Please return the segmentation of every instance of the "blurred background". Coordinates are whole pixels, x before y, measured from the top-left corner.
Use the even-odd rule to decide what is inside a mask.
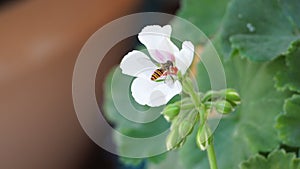
[[[73,108],[72,97],[72,75],[75,62],[80,50],[89,37],[102,26],[115,19],[132,13],[148,11],[156,11],[174,14],[181,3],[176,0],[116,0],[112,1],[98,0],[58,0],[43,0],[39,1],[29,0],[1,0],[0,5],[0,122],[0,169],[101,169],[126,168],[118,162],[117,157],[103,150],[92,142],[84,132],[79,123]],[[119,63],[121,58],[135,46],[136,39],[129,39],[116,45],[108,54],[100,66],[96,83],[98,87],[96,91],[100,106],[102,102],[102,84],[109,69]]]

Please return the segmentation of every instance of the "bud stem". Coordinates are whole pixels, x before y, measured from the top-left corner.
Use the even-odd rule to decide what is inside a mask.
[[[195,107],[194,104],[186,103],[188,104],[185,104],[181,105],[181,109],[184,110],[190,110],[194,108]]]
[[[207,153],[210,166],[210,169],[218,169],[217,164],[215,152],[214,147],[213,141],[208,147],[207,149]]]
[[[208,116],[208,111],[206,110],[210,109],[210,106],[215,105],[213,104],[219,103],[218,107],[221,107],[219,112],[224,113],[229,113],[233,111],[234,107],[240,104],[240,97],[238,93],[233,89],[229,89],[218,91],[209,91],[205,94],[199,93],[196,92],[192,81],[189,77],[183,77],[179,72],[179,79],[182,83],[183,88],[183,92],[188,95],[189,95],[189,99],[184,99],[184,101],[180,102],[183,110],[194,109],[197,111],[200,118],[200,124],[198,130],[202,131],[205,126]],[[207,144],[209,144],[206,149],[209,162],[210,166],[210,169],[218,169],[216,157],[214,148],[212,135],[208,135],[210,136],[212,141]]]

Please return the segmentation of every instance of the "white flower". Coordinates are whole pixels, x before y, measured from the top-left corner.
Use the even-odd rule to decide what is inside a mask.
[[[187,70],[192,62],[194,54],[194,47],[192,43],[188,41],[182,42],[182,49],[180,50],[170,41],[171,30],[171,26],[167,25],[162,27],[157,25],[153,25],[151,26],[147,26],[139,33],[138,38],[141,43],[145,45],[152,59],[152,60],[145,54],[140,51],[134,50],[126,55],[122,60],[120,65],[123,74],[125,74],[136,77],[132,83],[131,89],[132,95],[136,102],[142,105],[147,105],[153,107],[155,107],[166,104],[169,100],[182,91],[182,87],[180,83],[177,79],[177,72],[180,71],[183,75]],[[160,80],[151,79],[154,72],[158,69],[162,68],[162,65],[164,74],[159,77]],[[157,63],[152,62],[153,59]]]

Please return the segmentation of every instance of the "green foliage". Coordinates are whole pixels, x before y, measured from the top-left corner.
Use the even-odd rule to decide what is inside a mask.
[[[283,11],[288,18],[290,22],[294,28],[295,32],[299,33],[300,24],[300,20],[299,15],[300,4],[298,0],[279,0],[279,2],[283,10]]]
[[[300,169],[300,159],[295,157],[295,154],[289,153],[285,153],[284,151],[280,150],[276,151],[275,151],[269,154],[267,158],[264,157],[260,155],[256,155],[248,160],[248,161],[243,162],[240,166],[240,169]]]
[[[179,11],[177,12],[177,16],[181,17],[187,20],[196,26],[202,31],[204,32],[206,36],[211,37],[217,32],[221,24],[222,19],[224,15],[226,7],[229,1],[230,0],[182,0],[181,3],[181,7]],[[184,33],[185,39],[191,40],[193,43],[197,43],[204,42],[208,39],[195,36],[195,32],[191,31],[192,30],[187,31],[185,25],[175,19],[171,22],[174,31],[178,31],[182,33]]]
[[[299,124],[300,118],[300,98],[298,94],[290,98],[285,101],[284,109],[284,113],[279,116],[277,120],[276,127],[278,130],[279,136],[282,142],[287,145],[296,147],[300,147],[300,122]],[[300,71],[299,67],[300,61],[300,41],[296,41],[290,46],[289,51],[285,54],[286,68],[279,70],[275,78],[276,82],[276,87],[280,90],[285,90],[287,89],[291,91],[299,93],[300,91],[300,77],[299,79]]]
[[[291,98],[286,100],[284,106],[284,114],[280,115],[277,120],[276,128],[277,128],[279,132],[279,136],[283,143],[289,145],[289,146],[300,147],[300,95],[295,95]]]
[[[289,49],[289,51],[284,55],[286,60],[286,68],[280,70],[275,78],[276,82],[276,87],[281,90],[288,89],[291,91],[298,92],[299,94],[300,90],[300,77],[299,79],[300,71],[299,67],[300,63],[300,41],[297,41],[293,43]]]
[[[161,163],[148,163],[146,168],[149,169],[185,169],[185,168],[181,162],[182,161],[178,160],[179,156],[178,158],[178,153],[174,151],[170,152],[169,151],[168,155],[165,160],[160,162]]]
[[[283,67],[284,60],[277,60],[276,62],[258,63],[253,62],[247,59],[243,59],[239,56],[235,55],[229,61],[224,61],[223,65],[225,69],[228,87],[237,89],[241,96],[242,104],[239,106],[234,114],[226,118],[222,119],[220,124],[214,134],[214,141],[217,158],[219,165],[226,169],[233,169],[237,168],[239,163],[246,159],[251,155],[263,151],[265,152],[270,151],[279,146],[279,142],[276,131],[274,128],[275,120],[276,116],[281,113],[284,100],[287,96],[287,94],[276,90],[274,86],[273,77],[276,72]],[[182,158],[185,162],[184,164],[190,166],[187,168],[196,169],[200,166],[204,168],[208,167],[206,158],[204,155],[203,160],[190,161],[190,158],[183,154]],[[198,79],[200,83],[199,88],[202,86],[209,86],[200,76],[206,77],[206,72],[203,72],[202,64],[200,62],[198,72],[199,74]],[[189,147],[192,147],[196,145],[183,146],[184,152],[193,153],[195,157],[201,156],[199,151]],[[206,51],[202,58],[209,57],[205,59],[209,59],[210,52]],[[186,144],[194,144],[188,140]]]
[[[299,6],[299,1],[294,0],[262,0],[233,0],[229,6],[225,18],[221,36],[222,38],[222,45],[225,53],[225,57],[228,58],[233,54],[235,50],[238,50],[243,57],[246,57],[254,61],[264,61],[273,60],[283,53],[286,52],[289,46],[294,40],[299,39],[299,27],[294,24],[299,22],[300,9],[295,7]]]
[[[214,134],[214,142],[218,164],[221,169],[248,169],[300,169],[299,159],[295,157],[295,153],[286,153],[282,151],[274,151],[282,144],[300,148],[300,70],[298,66],[300,62],[300,0],[232,0],[225,13],[225,8],[228,1],[206,0],[183,0],[182,6],[177,15],[190,21],[210,37],[214,37],[213,42],[221,57],[225,71],[228,87],[236,89],[240,95],[242,104],[238,106],[235,112],[223,118]],[[148,107],[138,105],[131,97],[131,102],[137,110],[134,111],[128,109],[127,104],[121,105],[121,109],[115,106],[111,92],[112,73],[106,82],[105,89],[106,90],[104,108],[108,120],[115,124],[118,131],[129,136],[141,138],[155,135],[169,128],[169,123],[160,117],[150,123],[135,123],[123,117],[120,113],[133,113],[140,119],[147,118],[148,114],[141,114],[138,110],[147,111],[154,116],[161,112],[162,108],[152,109]],[[209,168],[206,152],[201,152],[194,141],[198,130],[194,130],[186,140],[184,146],[176,152],[172,152],[165,154],[150,159],[158,164],[147,163],[148,169],[185,168],[192,169]],[[117,85],[114,89],[122,101],[127,97],[132,78],[121,74],[117,68],[114,80]],[[135,145],[123,139],[116,138],[119,152],[129,151],[133,154],[140,151],[151,152],[152,147],[162,146],[156,143],[152,145]],[[200,91],[205,92],[211,89],[208,73],[204,65],[200,62],[197,69],[197,80]],[[185,26],[175,20],[172,23],[174,31],[185,36],[196,44],[202,44],[206,42],[191,31],[186,30]],[[214,49],[208,44],[200,58],[213,62],[211,56]],[[134,159],[122,158],[128,164],[138,164],[143,159]],[[260,152],[271,152],[267,158],[256,154]],[[124,89],[128,84],[128,89]],[[211,123],[216,122],[211,119]]]

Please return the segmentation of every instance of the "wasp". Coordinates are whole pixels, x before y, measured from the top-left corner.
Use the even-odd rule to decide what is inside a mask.
[[[173,75],[177,74],[178,69],[175,67],[174,67],[172,62],[170,61],[165,62],[167,63],[162,63],[160,68],[156,69],[151,76],[151,80],[153,81],[157,81],[157,79],[161,78],[159,77],[170,75],[170,76],[173,80],[172,74]]]

